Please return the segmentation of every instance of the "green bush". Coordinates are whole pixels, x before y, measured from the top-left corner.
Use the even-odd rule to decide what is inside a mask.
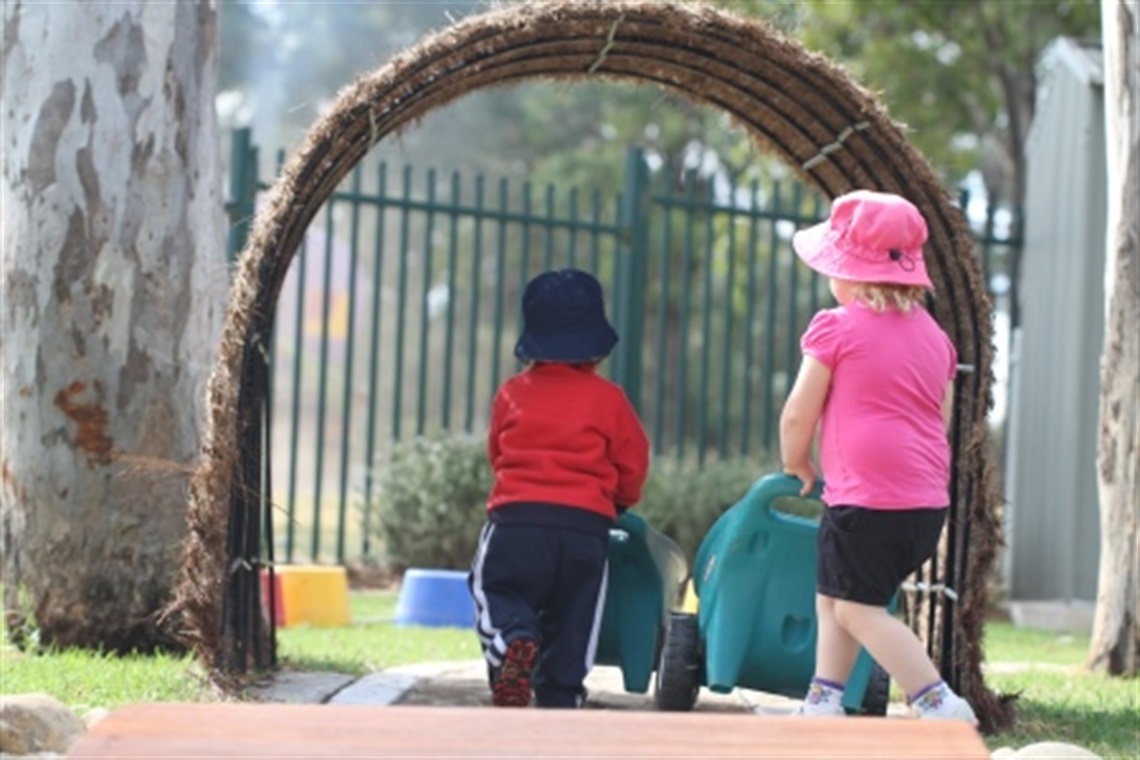
[[[721,460],[706,462],[702,468],[692,461],[662,456],[654,461],[644,490],[643,499],[636,509],[649,524],[672,538],[682,549],[687,559],[691,562],[701,542],[711,526],[721,514],[740,499],[756,479],[767,472],[753,461],[741,459]]]
[[[363,507],[379,518],[372,522],[385,547],[389,564],[394,571],[401,572],[410,567],[425,567],[445,569],[468,569],[485,517],[485,503],[492,481],[483,438],[452,437],[436,439],[419,438],[394,445],[377,467],[378,494],[375,503]]]
[[[377,467],[378,495],[369,512],[379,517],[372,522],[386,550],[390,568],[398,573],[410,567],[466,569],[470,564],[485,517],[485,500],[493,482],[482,438],[454,437],[435,439],[420,438],[395,445]],[[699,467],[696,462],[663,455],[655,458],[637,512],[651,525],[676,541],[690,562],[703,538],[715,520],[742,496],[756,479],[768,471],[754,461],[740,459],[712,460]]]

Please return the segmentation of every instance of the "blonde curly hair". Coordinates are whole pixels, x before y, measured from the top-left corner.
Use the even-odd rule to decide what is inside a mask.
[[[903,313],[907,313],[917,306],[921,306],[926,292],[925,287],[884,283],[853,283],[853,295],[877,312],[884,312],[890,309]]]

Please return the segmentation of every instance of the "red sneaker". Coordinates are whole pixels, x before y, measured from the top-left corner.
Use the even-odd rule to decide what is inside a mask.
[[[502,664],[492,686],[492,701],[494,705],[502,707],[528,707],[531,701],[531,677],[538,652],[538,645],[534,640],[527,638],[513,640],[508,647]]]

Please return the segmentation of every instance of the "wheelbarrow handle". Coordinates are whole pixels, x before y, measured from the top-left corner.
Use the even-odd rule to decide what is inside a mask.
[[[777,497],[784,496],[809,498],[820,500],[822,496],[823,486],[823,479],[817,477],[810,492],[806,495],[802,495],[803,482],[799,477],[788,475],[784,473],[777,473],[770,476],[770,487]]]

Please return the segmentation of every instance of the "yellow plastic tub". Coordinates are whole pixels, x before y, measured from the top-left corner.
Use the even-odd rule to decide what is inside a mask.
[[[348,626],[351,622],[348,595],[347,573],[342,566],[286,565],[275,567],[275,600],[276,626],[283,627],[307,624],[317,627]],[[266,583],[262,588],[266,596],[265,603],[268,608],[268,588]]]

